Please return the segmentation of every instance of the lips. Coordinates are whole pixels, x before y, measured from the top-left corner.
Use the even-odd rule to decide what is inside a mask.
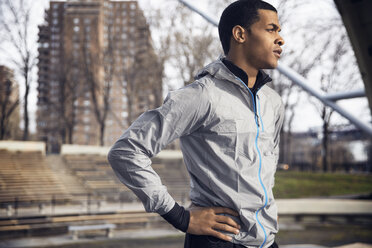
[[[280,58],[282,51],[282,50],[283,49],[280,48],[276,49],[273,51],[276,57]]]

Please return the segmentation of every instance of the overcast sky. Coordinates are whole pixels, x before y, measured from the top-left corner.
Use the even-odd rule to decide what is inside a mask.
[[[309,96],[304,92],[301,100],[298,105],[294,122],[294,131],[306,131],[308,128],[316,126],[321,126],[322,122],[315,110],[315,108],[306,100]],[[367,122],[371,120],[368,104],[366,98],[360,99],[339,101],[339,104],[357,117]],[[38,31],[37,26],[43,22],[44,10],[49,7],[49,0],[32,0],[33,10],[32,18],[34,25],[29,30],[33,37],[34,46],[36,46],[37,34]],[[34,81],[31,89],[29,101],[29,108],[31,120],[30,129],[33,133],[35,130],[35,118],[37,98],[36,86],[37,87],[36,69],[34,75]],[[177,0],[139,0],[139,3],[142,9],[145,9],[145,13],[147,8],[158,7],[165,2],[175,1]],[[207,4],[208,0],[190,0],[188,1],[201,9],[206,13],[208,13],[218,21],[219,16],[214,16],[209,10]],[[346,123],[349,122],[337,114],[334,114],[332,121],[334,123]],[[321,10],[321,4],[313,4],[313,8],[318,8],[317,13],[320,14],[326,14],[327,12]],[[0,58],[0,63],[11,67],[5,56],[1,55]],[[278,2],[275,0],[266,1],[276,6]],[[314,9],[308,9],[308,16],[314,13]],[[310,79],[309,81],[315,88],[318,84]],[[323,0],[312,0],[311,2],[322,3]],[[22,95],[24,90],[21,83],[21,93]],[[3,45],[3,49],[9,51],[9,49]],[[199,18],[196,14],[191,18]],[[306,15],[301,15],[301,18],[306,18]],[[364,87],[362,83],[360,83],[360,88]],[[155,31],[152,35],[156,35]],[[286,46],[291,45],[287,43]],[[216,59],[218,56],[216,53]]]

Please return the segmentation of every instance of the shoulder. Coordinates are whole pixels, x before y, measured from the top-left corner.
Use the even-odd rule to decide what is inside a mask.
[[[197,99],[201,100],[203,99],[207,100],[209,97],[208,91],[212,86],[213,82],[211,78],[207,76],[204,76],[187,85],[179,88],[175,90],[169,91],[165,101],[170,100],[182,100],[186,101],[188,100]]]
[[[163,106],[164,109],[167,109],[185,113],[191,112],[195,112],[200,113],[205,111],[209,109],[211,104],[210,101],[210,97],[208,92],[209,84],[207,79],[202,78],[197,80],[192,83],[175,90],[168,92],[168,94],[164,101]]]

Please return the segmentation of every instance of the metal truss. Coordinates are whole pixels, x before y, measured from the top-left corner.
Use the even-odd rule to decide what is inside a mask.
[[[346,111],[341,107],[335,103],[338,100],[349,99],[359,97],[365,97],[365,91],[361,90],[350,92],[344,92],[329,94],[328,95],[320,93],[309,86],[311,83],[306,79],[295,71],[287,66],[283,64],[279,63],[277,69],[281,73],[287,77],[295,84],[311,95],[315,97],[319,100],[325,105],[331,108],[337,112],[342,116],[347,119],[358,128],[363,131],[371,137],[372,137],[372,127],[364,123],[354,116]],[[218,27],[218,22],[207,15],[195,7],[185,0],[177,0],[181,3],[193,11],[197,13],[214,26]]]

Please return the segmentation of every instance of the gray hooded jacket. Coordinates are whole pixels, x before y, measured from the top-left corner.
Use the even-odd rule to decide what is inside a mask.
[[[169,93],[162,106],[144,113],[128,128],[111,149],[108,156],[109,161],[118,178],[139,197],[147,211],[156,212],[162,215],[171,210],[175,203],[157,174],[152,168],[150,159],[176,138],[180,138],[184,161],[191,178],[190,200],[197,206],[219,206],[231,208],[239,213],[239,217],[230,216],[242,227],[238,235],[228,234],[233,237],[232,242],[249,247],[269,247],[273,242],[278,229],[277,216],[277,209],[272,192],[279,151],[279,135],[283,120],[284,110],[280,96],[266,85],[258,89],[255,97],[243,82],[227,69],[220,59],[205,67],[196,77],[195,82],[178,90]]]

